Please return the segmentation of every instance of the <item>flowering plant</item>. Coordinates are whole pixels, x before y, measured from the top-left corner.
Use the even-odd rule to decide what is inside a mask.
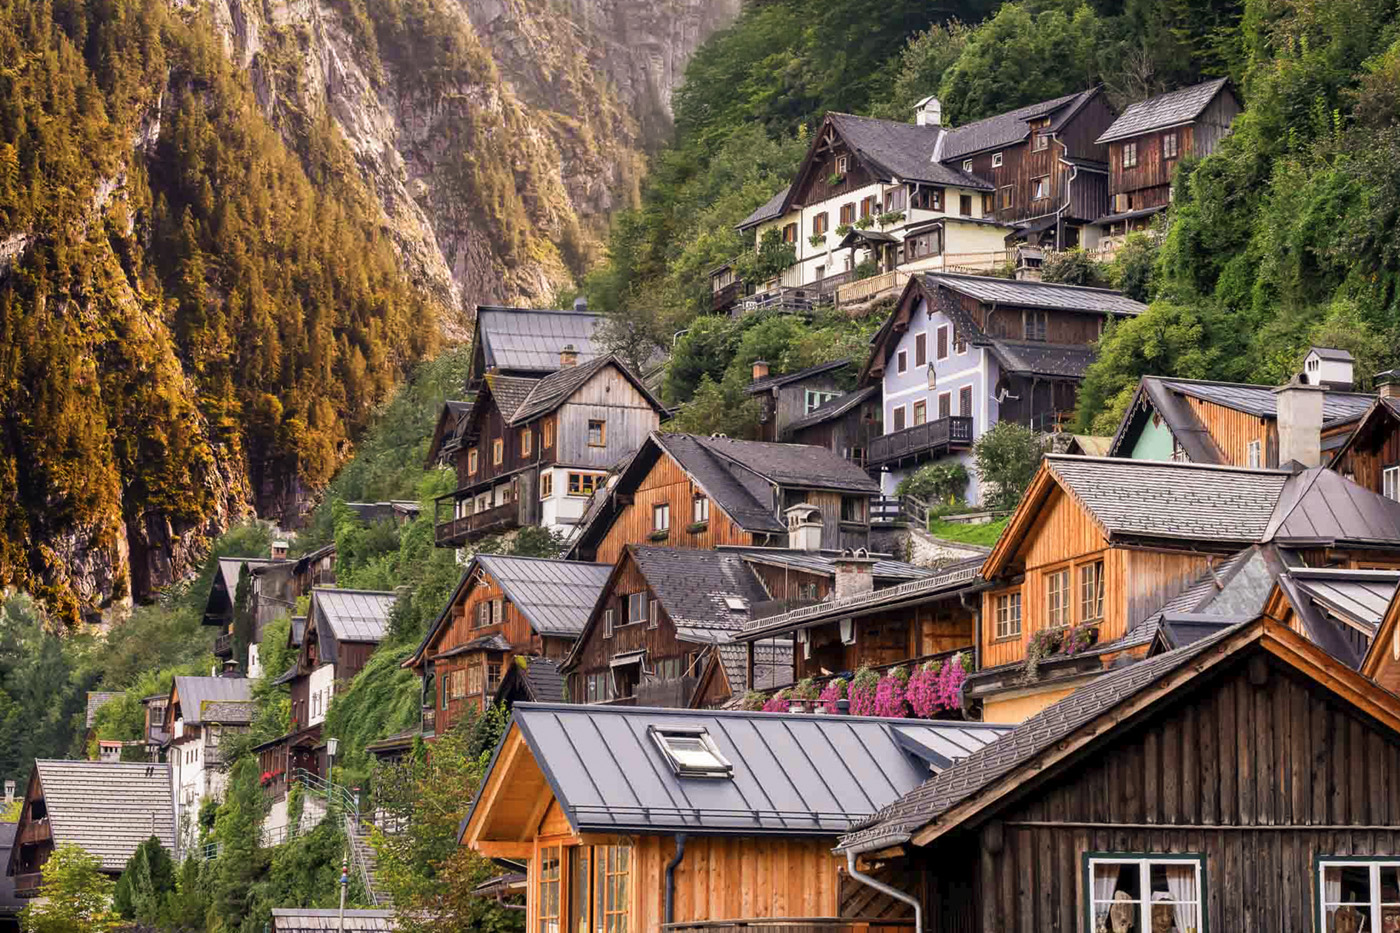
[[[808,677],[796,683],[791,689],[791,697],[795,699],[814,701],[820,699],[821,693],[813,678]]]
[[[749,690],[743,697],[740,702],[740,708],[746,711],[760,711],[764,709],[767,699],[763,693],[753,690]]]
[[[836,677],[825,685],[820,694],[819,701],[830,711],[835,711],[838,702],[847,697],[848,682],[843,678]]]
[[[937,661],[929,661],[916,670],[910,678],[906,688],[905,697],[914,715],[919,718],[931,718],[939,708],[937,701],[937,689],[941,666]]]
[[[880,680],[879,675],[867,667],[862,667],[855,674],[849,688],[850,712],[854,715],[874,716],[876,695]]]
[[[908,715],[905,699],[905,685],[908,678],[907,672],[902,668],[896,667],[880,680],[876,689],[874,714],[881,717],[892,718],[904,718]]]
[[[1062,650],[1065,655],[1072,656],[1089,648],[1097,642],[1098,630],[1096,625],[1086,623],[1072,627],[1064,633],[1062,641]]]
[[[761,711],[768,712],[787,712],[789,707],[789,691],[785,689],[773,695],[763,706]]]
[[[963,653],[958,653],[945,664],[939,672],[935,690],[935,703],[937,709],[958,709],[961,705],[961,689],[967,677]]]

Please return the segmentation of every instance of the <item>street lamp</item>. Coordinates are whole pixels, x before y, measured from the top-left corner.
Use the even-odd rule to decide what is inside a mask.
[[[328,765],[327,780],[329,786],[333,789],[333,771],[334,759],[337,753],[338,747],[338,738],[332,737],[327,740]]]

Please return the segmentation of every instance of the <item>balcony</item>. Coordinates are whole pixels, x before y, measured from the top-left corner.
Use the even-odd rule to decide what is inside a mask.
[[[22,845],[29,845],[50,841],[51,833],[47,817],[38,820],[25,823],[15,839],[15,844]]]
[[[953,450],[969,448],[974,441],[973,420],[970,416],[950,416],[874,438],[870,442],[867,467],[874,469],[882,467],[911,465]]]
[[[519,526],[519,504],[513,501],[473,514],[438,521],[435,526],[435,540],[438,547],[457,547],[473,539],[510,530]]]
[[[214,644],[214,654],[220,658],[231,658],[233,653],[233,637],[232,633],[225,633],[217,637]]]
[[[712,291],[712,312],[726,312],[732,305],[742,297],[743,286],[741,282],[733,281]]]
[[[842,285],[837,290],[837,303],[842,306],[865,303],[888,294],[895,294],[904,287],[909,277],[907,272],[892,270]]]
[[[20,898],[32,898],[38,896],[42,879],[41,872],[24,872],[14,874],[15,895]]]
[[[667,933],[914,933],[913,920],[834,918],[770,918],[766,919],[742,919],[665,924],[660,928]]]
[[[422,710],[421,725],[422,734],[426,737],[436,735],[435,725],[436,711],[434,707],[428,706],[424,706]]]

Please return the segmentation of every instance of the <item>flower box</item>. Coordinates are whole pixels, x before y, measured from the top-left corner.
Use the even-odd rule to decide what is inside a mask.
[[[665,541],[669,536],[669,529],[660,529],[652,532],[647,538],[651,541]]]
[[[708,521],[703,521],[701,522],[694,522],[687,526],[686,530],[688,533],[695,534],[702,533],[708,529]]]

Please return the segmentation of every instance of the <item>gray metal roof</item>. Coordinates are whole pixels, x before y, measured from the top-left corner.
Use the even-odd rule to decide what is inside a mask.
[[[1007,727],[987,724],[831,716],[566,705],[516,704],[513,719],[570,822],[579,832],[672,832],[682,829],[697,833],[799,836],[837,834],[918,786],[931,774],[1007,733]],[[731,779],[676,777],[649,733],[652,727],[704,728],[734,768]]]
[[[1249,414],[1272,419],[1277,417],[1277,397],[1272,386],[1240,384],[1160,377],[1144,377],[1144,381],[1155,380],[1169,390]],[[1376,398],[1375,394],[1329,391],[1323,395],[1323,409],[1324,425],[1353,420],[1363,415]]]
[[[1015,306],[1124,315],[1138,315],[1148,307],[1114,290],[1029,281],[1022,281],[983,276],[942,273],[927,273],[922,276],[926,283],[939,285],[984,302]]]
[[[477,306],[476,337],[482,342],[486,368],[512,372],[550,373],[560,368],[560,350],[571,343],[579,355],[579,364],[590,361],[602,351],[594,343],[594,332],[604,316],[600,314],[568,310],[508,308],[495,306]]]
[[[574,636],[581,633],[611,573],[612,566],[607,564],[495,555],[478,555],[475,559],[498,584],[512,604],[521,610],[538,634]]]
[[[169,851],[174,852],[175,834],[170,768],[168,763],[142,763],[75,761],[37,759],[35,763],[55,845],[76,844],[101,860],[103,872],[120,872],[140,844],[154,834]]]
[[[1064,378],[1082,378],[1097,355],[1095,347],[1087,345],[1065,345],[1031,341],[998,340],[990,340],[990,345],[1003,370],[1012,373]]]
[[[1058,455],[1047,455],[1046,462],[1051,471],[1111,534],[1247,544],[1262,540],[1269,525],[1270,517],[1289,474],[1285,472],[1167,462]]]
[[[1344,349],[1327,347],[1311,346],[1309,349],[1309,354],[1316,353],[1321,359],[1334,361],[1349,362],[1354,362],[1354,357],[1350,352]]]
[[[398,596],[392,592],[314,587],[310,596],[318,627],[326,624],[337,641],[376,643],[381,642],[387,631],[388,622]]]
[[[1170,92],[1129,105],[1124,111],[1095,142],[1103,144],[1191,122],[1199,116],[1228,82],[1228,78],[1220,78]]]
[[[726,597],[741,597],[751,606],[769,599],[768,595],[755,574],[738,554],[714,551],[643,546],[628,546],[638,568],[675,627],[678,639],[691,642],[710,643],[729,641],[731,633],[741,631],[749,618],[749,612],[729,609]]]
[[[1395,594],[1400,578],[1400,571],[1380,570],[1347,570],[1327,568],[1295,568],[1287,574],[1318,603],[1355,621],[1378,626]]]
[[[946,162],[980,152],[1017,143],[1028,137],[1030,120],[1053,114],[1067,107],[1072,111],[1097,92],[1096,88],[1026,106],[948,130],[938,156]]]
[[[338,931],[342,929],[340,912],[335,909],[294,908],[272,908],[272,929],[278,933],[299,933],[303,931]],[[343,929],[359,931],[391,931],[398,929],[398,922],[394,910],[366,909],[347,909],[343,913]]]
[[[790,186],[785,186],[740,222],[735,228],[741,231],[768,220],[774,219],[782,215],[782,209],[790,190]]]
[[[180,705],[180,716],[186,724],[199,724],[205,720],[204,713],[209,705],[230,702],[248,702],[252,700],[250,680],[246,677],[186,676],[176,676],[174,680],[174,690]]]
[[[1314,467],[1292,476],[1282,490],[1263,537],[1285,546],[1331,545],[1343,543],[1361,545],[1376,544],[1393,547],[1400,543],[1400,503],[1367,489],[1324,467]]]
[[[116,692],[89,691],[86,695],[86,713],[85,724],[88,729],[93,727],[98,710],[123,694]]]
[[[993,188],[988,182],[957,167],[936,161],[940,138],[951,136],[956,132],[943,127],[862,117],[844,113],[830,113],[827,118],[845,141],[876,174],[887,179],[897,178],[903,181],[925,182],[989,191]]]

